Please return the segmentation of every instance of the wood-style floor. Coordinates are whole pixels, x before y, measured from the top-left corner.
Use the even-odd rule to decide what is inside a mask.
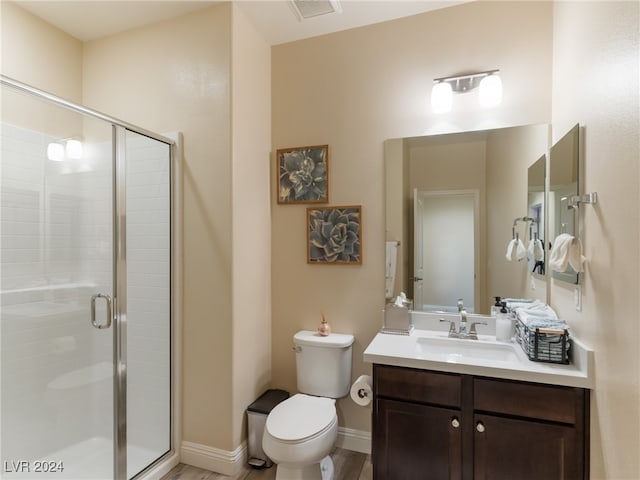
[[[179,464],[160,480],[274,480],[276,471],[275,465],[270,468],[262,469],[254,469],[248,467],[238,474],[232,477],[212,472],[188,465],[184,464]],[[334,465],[334,480],[372,480],[372,473],[370,458],[368,455],[339,448],[335,448],[331,455]]]

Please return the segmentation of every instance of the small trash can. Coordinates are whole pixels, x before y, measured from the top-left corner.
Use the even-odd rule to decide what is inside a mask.
[[[271,467],[273,463],[265,454],[262,447],[262,442],[267,416],[276,405],[289,398],[289,392],[283,390],[271,389],[264,393],[247,408],[248,422],[248,464],[253,467],[257,468],[264,467]]]

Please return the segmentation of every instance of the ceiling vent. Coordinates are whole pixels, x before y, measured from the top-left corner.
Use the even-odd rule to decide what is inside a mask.
[[[342,11],[339,0],[289,0],[289,3],[299,21],[314,17],[334,13],[339,13]]]

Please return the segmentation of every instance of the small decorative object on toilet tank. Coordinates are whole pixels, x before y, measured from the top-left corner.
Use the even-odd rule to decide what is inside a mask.
[[[318,334],[321,336],[327,336],[330,334],[331,330],[330,326],[327,322],[325,316],[323,312],[321,312],[321,314],[322,320],[320,325],[318,328]]]

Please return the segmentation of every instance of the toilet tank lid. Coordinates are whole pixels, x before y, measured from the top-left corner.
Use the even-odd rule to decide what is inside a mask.
[[[354,336],[350,334],[346,334],[332,333],[327,336],[320,336],[317,332],[304,330],[297,332],[294,336],[294,345],[304,345],[321,346],[339,348],[343,348],[351,346],[354,341]]]

